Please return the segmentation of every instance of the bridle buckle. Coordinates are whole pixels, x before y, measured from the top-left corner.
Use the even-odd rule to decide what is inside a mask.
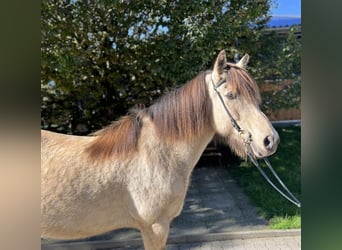
[[[252,137],[251,133],[250,133],[247,131],[243,129],[240,129],[238,132],[239,135],[242,139],[244,143],[245,144],[250,145],[252,141]]]

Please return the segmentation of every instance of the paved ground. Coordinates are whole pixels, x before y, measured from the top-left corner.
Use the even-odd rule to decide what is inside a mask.
[[[226,250],[224,249],[235,250],[288,250],[301,249],[301,245],[300,236],[289,236],[285,237],[276,237],[260,238],[238,239],[215,241],[188,243],[170,244],[167,246],[167,250]],[[133,247],[131,248],[113,248],[113,250],[144,250],[142,246],[137,248]]]
[[[273,231],[268,229],[267,222],[257,214],[256,208],[251,204],[248,198],[244,195],[231,176],[227,168],[211,167],[196,167],[193,173],[191,184],[187,194],[183,210],[180,216],[174,219],[171,225],[167,250],[203,249],[288,249],[295,250],[300,249],[301,243],[300,230]],[[125,249],[141,249],[141,237],[138,231],[125,229],[111,232],[105,235],[93,237],[86,242],[74,242],[55,244],[44,244],[48,242],[43,242],[42,249],[110,249],[114,250]]]
[[[289,237],[284,237],[276,238],[272,237],[266,238],[239,239],[219,241],[197,243],[170,245],[167,248],[167,250],[212,250],[230,249],[233,250],[245,250],[249,249],[258,250],[286,250],[301,249],[300,236],[293,236]]]
[[[288,237],[274,238],[273,237],[267,238],[237,239],[220,241],[216,241],[197,243],[192,243],[173,245],[169,245],[166,250],[222,250],[226,249],[237,250],[245,250],[249,249],[258,250],[286,250],[301,249],[300,236],[292,236]]]

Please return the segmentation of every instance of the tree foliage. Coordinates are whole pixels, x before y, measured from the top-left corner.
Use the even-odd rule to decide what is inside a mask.
[[[301,29],[298,25],[290,27],[287,35],[279,35],[273,32],[272,34],[264,33],[264,38],[260,39],[258,46],[259,51],[256,55],[255,65],[254,65],[252,74],[259,80],[271,80],[275,84],[281,83],[285,80],[291,80],[293,83],[286,86],[286,87],[274,92],[264,93],[262,97],[263,97],[262,109],[267,110],[276,110],[282,108],[299,108],[300,104],[301,90],[301,40],[297,38],[295,34]]]
[[[228,58],[233,59],[235,54],[249,53],[253,58],[251,68],[253,74],[261,79],[264,75],[261,71],[267,64],[261,64],[267,56],[265,38],[262,31],[269,18],[270,1],[240,0],[225,1],[149,0],[88,0],[84,1],[70,0],[42,0],[41,17],[41,68],[42,128],[72,133],[83,133],[76,125],[82,123],[86,126],[85,133],[95,130],[126,113],[129,108],[138,104],[148,105],[166,91],[191,79],[200,71],[210,67],[219,50],[226,48]]]

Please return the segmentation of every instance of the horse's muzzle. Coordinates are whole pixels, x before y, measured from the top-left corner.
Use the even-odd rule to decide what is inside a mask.
[[[279,137],[278,134],[273,134],[271,135],[267,135],[269,136],[265,137],[263,142],[266,149],[270,152],[274,153],[276,150],[280,140],[279,141]]]

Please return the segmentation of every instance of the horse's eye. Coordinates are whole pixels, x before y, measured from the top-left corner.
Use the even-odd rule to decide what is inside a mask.
[[[235,93],[231,92],[230,92],[229,93],[225,95],[227,99],[228,98],[230,100],[236,99],[237,95]]]
[[[224,68],[224,71],[227,72],[231,67],[228,65],[227,64]]]

